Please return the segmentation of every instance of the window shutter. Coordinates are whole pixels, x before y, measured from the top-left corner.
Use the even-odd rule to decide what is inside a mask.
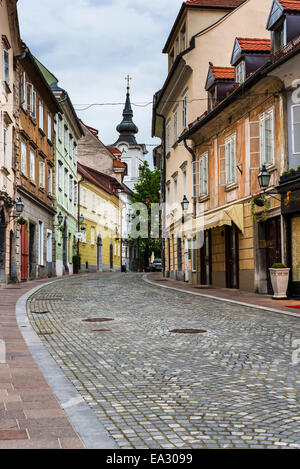
[[[219,145],[219,185],[221,186],[225,186],[226,184],[226,178],[227,174],[226,167],[226,156],[225,145]]]
[[[293,149],[293,154],[300,154],[300,104],[292,106],[292,129]]]

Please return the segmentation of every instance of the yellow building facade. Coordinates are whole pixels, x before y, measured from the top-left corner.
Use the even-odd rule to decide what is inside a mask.
[[[121,254],[121,247],[122,243],[121,236],[121,203],[118,195],[118,191],[121,187],[117,180],[111,177],[85,166],[78,164],[79,200],[79,222],[81,233],[81,238],[79,242],[79,254],[81,258],[81,269],[84,270],[100,272],[105,271],[120,271],[122,263]]]

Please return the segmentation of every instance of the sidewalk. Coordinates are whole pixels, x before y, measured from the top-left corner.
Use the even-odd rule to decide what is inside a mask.
[[[288,306],[300,305],[300,301],[292,300],[273,300],[270,296],[266,296],[248,292],[237,290],[210,288],[203,288],[200,286],[194,286],[187,283],[163,277],[162,273],[151,273],[147,275],[147,280],[157,285],[180,290],[195,294],[221,299],[247,305],[251,307],[261,308],[265,310],[269,310],[271,312],[280,312],[300,318],[300,309],[290,308]]]
[[[5,363],[1,363],[4,355],[0,353],[0,449],[84,449],[84,444],[72,426],[65,412],[56,398],[31,354],[24,340],[16,319],[16,304],[20,297],[32,289],[52,280],[46,279],[9,286],[0,290],[0,352],[4,341],[6,352]]]

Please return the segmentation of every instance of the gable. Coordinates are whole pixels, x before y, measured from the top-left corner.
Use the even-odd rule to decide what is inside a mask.
[[[265,27],[269,30],[273,29],[272,28],[281,17],[283,14],[284,10],[282,6],[279,2],[278,0],[274,0],[270,13],[268,20],[267,27]]]
[[[237,64],[236,63],[239,59],[241,55],[242,51],[242,50],[239,43],[238,39],[236,37],[234,47],[231,59],[231,65]]]

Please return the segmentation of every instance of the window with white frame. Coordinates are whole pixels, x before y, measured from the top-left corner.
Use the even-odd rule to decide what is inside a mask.
[[[51,142],[52,140],[52,118],[50,114],[48,114],[48,134],[47,136],[49,141]]]
[[[64,192],[67,197],[68,195],[68,187],[69,183],[68,176],[68,171],[69,170],[65,169],[64,178]]]
[[[39,184],[40,188],[45,188],[45,163],[44,161],[40,161],[39,166]]]
[[[3,129],[3,167],[6,168],[8,167],[8,130],[6,126],[4,126]]]
[[[68,129],[65,125],[64,130],[64,146],[66,153],[68,150],[68,140],[69,132],[68,134]]]
[[[200,187],[199,188],[200,192],[200,196],[208,195],[208,154],[207,152],[200,156],[199,163],[199,183]]]
[[[3,51],[3,74],[4,80],[9,86],[10,82],[10,59],[9,50],[8,52],[5,48]]]
[[[274,110],[272,109],[260,115],[260,120],[259,118],[260,126],[260,147],[261,165],[268,164],[274,164]]]
[[[92,227],[91,230],[91,245],[95,245],[95,228]]]
[[[97,202],[97,214],[100,214],[101,212],[101,201],[100,197],[98,197]]]
[[[35,182],[35,167],[36,155],[34,151],[32,149],[30,152],[30,178],[32,182]]]
[[[300,104],[296,104],[298,105],[294,105],[291,107],[292,119],[292,130],[293,154],[300,154]]]
[[[188,122],[188,94],[186,90],[182,98],[182,124],[183,130],[187,128]]]
[[[187,195],[187,173],[186,166],[182,171],[182,198]]]
[[[44,130],[44,105],[42,101],[40,99],[39,104],[39,127],[43,132]]]
[[[36,120],[36,92],[32,84],[28,84],[27,88],[28,100],[29,100],[28,105],[29,110],[31,118],[34,120]]]
[[[78,201],[78,186],[76,181],[74,181],[74,204],[77,205]]]
[[[173,132],[174,141],[174,145],[177,141],[178,137],[178,109],[176,106],[176,108],[173,112],[173,127],[174,133]]]
[[[27,108],[27,91],[26,78],[26,74],[24,71],[21,75],[20,86],[20,101],[21,105],[25,111]]]
[[[72,203],[73,200],[73,177],[71,174],[69,177],[69,198]]]
[[[170,153],[171,147],[171,122],[169,119],[168,122],[166,124],[166,152],[167,154]]]
[[[87,191],[88,190],[84,189],[82,191],[82,205],[85,207],[87,207]]]
[[[58,188],[61,189],[62,189],[62,187],[63,181],[62,183],[63,175],[63,166],[61,162],[58,162]]]
[[[38,225],[38,262],[40,266],[44,266],[44,224],[43,222],[39,220]]]
[[[236,65],[235,70],[235,80],[236,82],[241,84],[245,82],[246,76],[245,62],[246,61],[242,60]]]
[[[53,191],[53,173],[52,168],[48,167],[47,185],[48,189],[48,194],[51,195],[52,195]]]
[[[76,142],[74,142],[73,151],[73,158],[74,164],[76,164],[77,158],[77,146]]]
[[[27,146],[23,141],[21,144],[21,170],[24,176],[25,175],[26,177],[27,173]]]
[[[94,211],[95,213],[96,209],[96,195],[94,194],[92,194],[92,211]]]
[[[58,138],[61,143],[62,141],[62,132],[63,120],[60,114],[58,117]]]
[[[226,176],[226,185],[231,184],[236,182],[237,178],[237,171],[236,142],[236,136],[235,134],[228,137],[225,141],[225,154]]]
[[[173,203],[176,204],[177,204],[178,200],[178,182],[177,178],[178,177],[174,178],[173,187]]]

